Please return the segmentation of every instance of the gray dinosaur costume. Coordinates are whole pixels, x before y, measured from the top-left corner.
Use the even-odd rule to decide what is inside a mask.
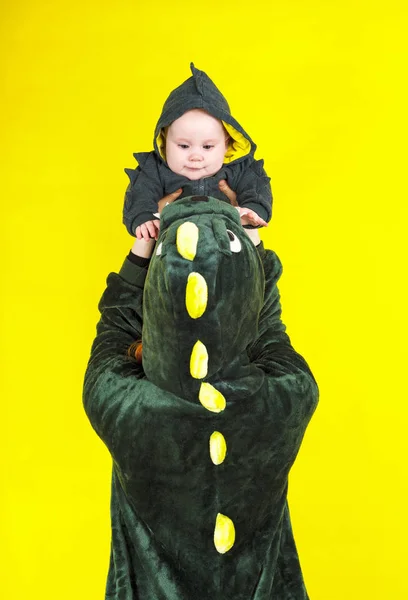
[[[256,146],[248,134],[232,116],[227,101],[208,76],[191,64],[192,76],[171,93],[165,103],[154,132],[154,151],[133,154],[138,163],[137,169],[124,169],[131,180],[126,191],[123,213],[123,221],[131,235],[135,235],[136,228],[144,222],[155,219],[158,200],[182,187],[181,198],[196,195],[204,195],[227,201],[225,196],[218,188],[219,181],[223,178],[236,193],[239,206],[254,210],[261,218],[268,222],[271,218],[272,206],[272,196],[270,180],[263,167],[264,160],[255,160],[254,155]],[[194,181],[171,171],[166,162],[163,129],[190,109],[203,109],[222,122],[230,137],[230,143],[224,161],[223,167],[215,175]]]

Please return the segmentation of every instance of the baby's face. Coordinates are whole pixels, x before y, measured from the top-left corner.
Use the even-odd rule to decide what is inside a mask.
[[[228,146],[227,135],[220,120],[199,109],[193,109],[185,113],[171,124],[168,129],[166,139],[166,158],[169,168],[174,172],[184,176],[191,180],[195,180],[211,176],[221,169],[226,151]]]

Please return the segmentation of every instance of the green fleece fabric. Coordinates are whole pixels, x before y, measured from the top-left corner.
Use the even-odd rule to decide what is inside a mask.
[[[292,532],[287,501],[288,475],[318,400],[318,387],[306,362],[292,347],[281,320],[281,308],[277,284],[282,266],[274,251],[255,248],[241,226],[237,212],[232,207],[213,198],[185,199],[172,203],[163,210],[160,236],[148,271],[126,260],[119,274],[110,273],[100,305],[101,316],[85,378],[84,407],[92,425],[109,450],[113,460],[111,508],[112,530],[111,556],[105,599],[110,600],[301,600],[308,599]],[[202,316],[193,319],[186,310],[186,284],[190,273],[199,273],[207,282],[208,300]],[[235,528],[235,540],[231,548],[221,554],[215,546],[214,535],[217,514],[228,516]],[[179,227],[187,221],[199,229],[196,256],[187,259],[180,254]],[[210,384],[224,396],[227,405],[220,413],[211,412],[198,400],[202,382]],[[208,372],[200,378],[193,377],[190,368],[191,352],[198,339],[208,351]],[[222,464],[214,464],[210,456],[209,440],[214,432],[221,432],[226,442],[227,452]],[[143,337],[143,366],[126,354],[129,344]]]
[[[138,165],[136,169],[124,169],[131,180],[126,191],[123,212],[123,221],[131,235],[135,235],[136,227],[149,220],[155,219],[158,200],[182,187],[181,198],[196,195],[207,195],[229,202],[224,193],[218,189],[219,180],[225,179],[230,187],[237,193],[237,201],[240,206],[253,210],[266,221],[270,221],[272,210],[272,195],[270,178],[265,171],[263,159],[255,160],[254,156],[256,145],[249,135],[231,114],[227,101],[206,73],[197,69],[191,64],[192,76],[171,92],[165,103],[155,128],[153,144],[155,151],[134,153]],[[214,176],[191,180],[170,170],[165,159],[163,148],[159,148],[157,142],[160,132],[190,109],[203,109],[213,116],[234,128],[236,137],[241,136],[247,146],[244,154],[233,149],[228,160]],[[254,228],[250,224],[246,228]]]

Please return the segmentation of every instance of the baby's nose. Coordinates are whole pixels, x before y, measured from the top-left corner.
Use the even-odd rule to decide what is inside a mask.
[[[192,152],[190,156],[190,160],[195,161],[201,161],[203,158],[202,154],[198,153],[200,152],[194,151],[196,152]]]

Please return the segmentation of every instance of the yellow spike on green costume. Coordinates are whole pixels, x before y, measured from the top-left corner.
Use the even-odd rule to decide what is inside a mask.
[[[188,260],[193,261],[196,255],[199,232],[197,225],[191,222],[187,221],[178,227],[177,232],[176,244],[179,254],[184,258]]]
[[[204,407],[208,410],[212,412],[218,413],[224,410],[226,406],[226,401],[223,395],[210,384],[206,382],[202,382],[199,393],[199,400]]]
[[[217,550],[220,554],[224,554],[230,550],[234,544],[235,540],[235,529],[233,521],[228,517],[220,513],[217,514],[215,529],[214,532],[214,544]]]
[[[208,298],[208,290],[206,282],[203,276],[198,273],[194,272],[189,274],[186,289],[186,306],[188,314],[192,319],[196,319],[202,316],[206,309]]]
[[[208,355],[207,350],[205,346],[202,342],[198,340],[195,344],[192,350],[190,361],[190,372],[192,377],[196,379],[203,379],[207,375],[208,369]]]
[[[226,455],[227,449],[226,441],[222,433],[216,431],[211,435],[209,444],[210,446],[210,455],[212,462],[216,465],[221,464],[224,460]]]

